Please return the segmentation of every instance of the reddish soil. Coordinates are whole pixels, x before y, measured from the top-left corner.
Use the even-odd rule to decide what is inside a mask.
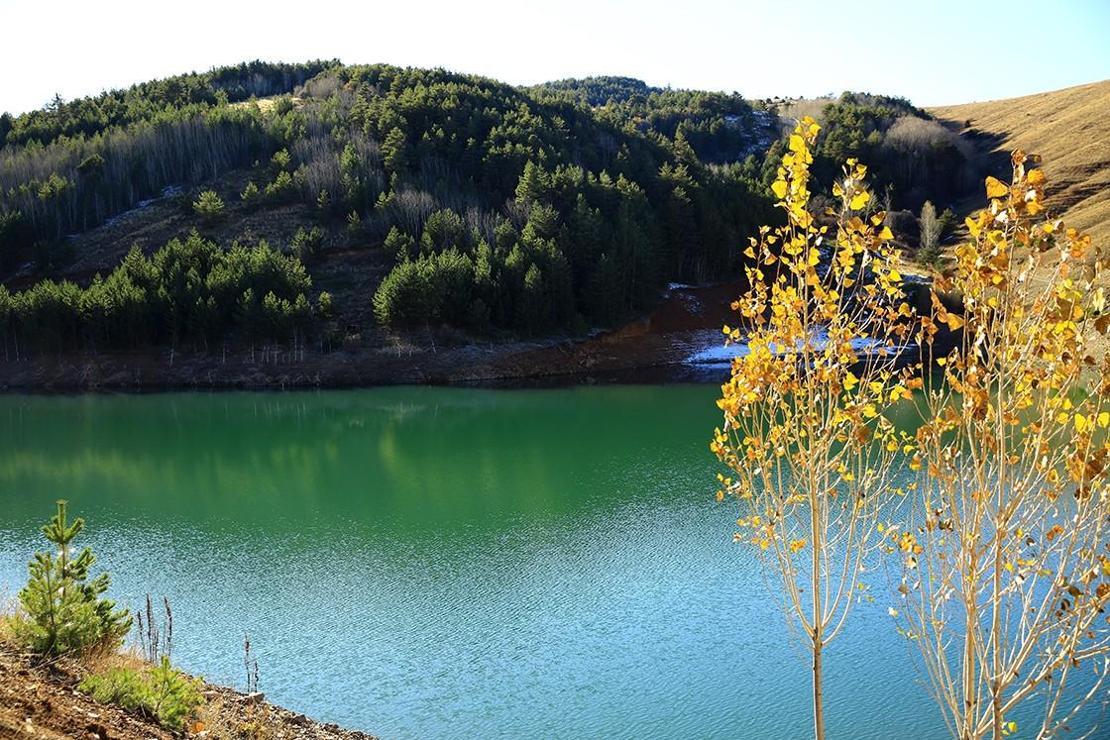
[[[85,738],[92,740],[142,740],[180,737],[209,738],[272,738],[276,740],[373,740],[372,736],[314,722],[303,715],[267,703],[258,695],[246,696],[227,688],[205,685],[206,702],[190,732],[173,733],[148,718],[115,706],[101,704],[75,689],[86,671],[80,663],[65,660],[43,663],[0,643],[0,738],[36,738],[50,740]]]
[[[730,303],[742,288],[738,284],[672,289],[653,313],[616,330],[581,339],[561,338],[532,341],[474,341],[458,333],[443,331],[411,332],[403,336],[387,336],[372,328],[366,337],[356,324],[344,347],[325,352],[316,344],[295,353],[287,349],[232,346],[208,352],[155,350],[131,352],[76,353],[15,361],[0,356],[0,390],[69,391],[101,390],[146,391],[169,389],[276,389],[416,384],[539,385],[579,382],[654,382],[706,380],[705,372],[685,362],[695,351],[721,342],[720,327],[730,319]]]

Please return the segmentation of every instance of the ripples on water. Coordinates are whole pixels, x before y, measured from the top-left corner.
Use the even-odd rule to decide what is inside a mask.
[[[770,603],[749,552],[731,542],[733,509],[713,502],[715,465],[706,446],[716,419],[712,388],[671,386],[522,392],[431,389],[391,389],[321,393],[0,398],[0,593],[15,594],[38,526],[61,496],[90,521],[90,541],[113,574],[117,600],[137,608],[147,591],[169,596],[175,611],[175,661],[216,681],[243,686],[242,637],[248,631],[259,656],[261,688],[271,699],[319,718],[393,738],[556,737],[792,738],[809,733],[808,666],[778,611]],[[827,715],[831,738],[944,737],[943,726],[880,602],[860,607],[852,626],[827,653]]]

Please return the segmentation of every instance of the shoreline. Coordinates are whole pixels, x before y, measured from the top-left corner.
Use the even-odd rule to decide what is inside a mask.
[[[128,710],[114,704],[103,704],[75,689],[88,669],[75,659],[38,660],[0,641],[0,737],[55,739],[81,737],[106,740],[158,740],[183,737],[203,738],[233,736],[244,727],[256,729],[256,735],[281,740],[376,740],[375,736],[361,731],[345,729],[336,724],[317,721],[291,709],[267,702],[261,693],[245,694],[232,688],[213,684],[199,677],[206,702],[200,724],[182,731],[171,730],[139,712]]]
[[[465,342],[455,335],[453,344],[436,344],[434,333],[393,336],[391,344],[354,346],[326,351],[305,347],[298,354],[283,347],[239,347],[219,352],[175,352],[160,348],[130,351],[44,356],[16,361],[0,360],[0,394],[42,394],[258,391],[357,389],[388,386],[435,386],[503,389],[569,387],[587,385],[623,384],[724,383],[730,371],[720,327],[737,319],[729,304],[743,289],[737,282],[706,286],[671,286],[658,307],[651,313],[615,329],[582,337],[557,336],[544,339]],[[911,305],[918,313],[928,312],[928,295],[921,282],[906,281]],[[940,334],[936,348],[952,348],[956,334]],[[943,298],[950,310],[961,310],[957,299]]]
[[[621,383],[637,384],[724,381],[728,367],[691,361],[704,348],[724,344],[719,328],[730,319],[730,302],[739,289],[735,283],[695,287],[673,285],[655,311],[616,329],[587,336],[492,342],[471,342],[437,347],[434,336],[401,335],[391,346],[360,346],[327,351],[306,348],[297,356],[282,347],[235,348],[226,352],[184,353],[157,348],[134,351],[45,355],[32,359],[0,361],[0,393],[138,393],[180,391],[350,389],[401,385],[500,388],[560,387]]]
[[[266,373],[261,368],[255,372],[191,380],[172,374],[148,380],[129,381],[120,379],[117,373],[102,375],[93,380],[72,373],[52,374],[45,382],[6,378],[0,362],[0,395],[148,394],[178,392],[201,392],[347,390],[408,386],[471,388],[498,390],[560,388],[601,385],[681,384],[685,383],[716,384],[727,379],[727,368],[709,364],[702,365],[672,358],[662,358],[631,365],[595,365],[580,368],[566,367],[540,368],[533,372],[460,372],[448,375],[406,372],[389,375],[370,373],[339,373],[334,377]],[[31,373],[38,376],[42,365],[32,365]]]

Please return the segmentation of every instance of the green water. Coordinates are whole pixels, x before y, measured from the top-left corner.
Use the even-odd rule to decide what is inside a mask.
[[[706,443],[717,418],[709,385],[494,391],[411,388],[319,393],[0,398],[0,595],[17,590],[40,523],[60,496],[90,521],[90,541],[114,576],[114,594],[133,607],[149,592],[169,597],[176,611],[174,661],[215,681],[243,686],[241,639],[249,631],[258,653],[260,687],[270,699],[314,716],[391,738],[802,737],[809,731],[808,667],[778,611],[767,601],[760,573],[746,548],[731,543],[735,510],[712,500],[716,467]],[[880,601],[862,605],[853,624],[827,654],[829,733],[840,738],[943,738],[945,729]]]

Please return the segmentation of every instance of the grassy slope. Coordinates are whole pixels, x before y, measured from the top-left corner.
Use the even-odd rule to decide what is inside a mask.
[[[929,111],[939,118],[953,122],[967,133],[969,128],[985,134],[998,153],[1018,148],[1043,157],[1043,166],[1049,179],[1049,206],[1064,217],[1067,223],[1090,233],[1096,242],[1110,242],[1110,118],[1106,114],[1110,93],[1110,79],[1098,82],[1018,98],[933,108]]]

